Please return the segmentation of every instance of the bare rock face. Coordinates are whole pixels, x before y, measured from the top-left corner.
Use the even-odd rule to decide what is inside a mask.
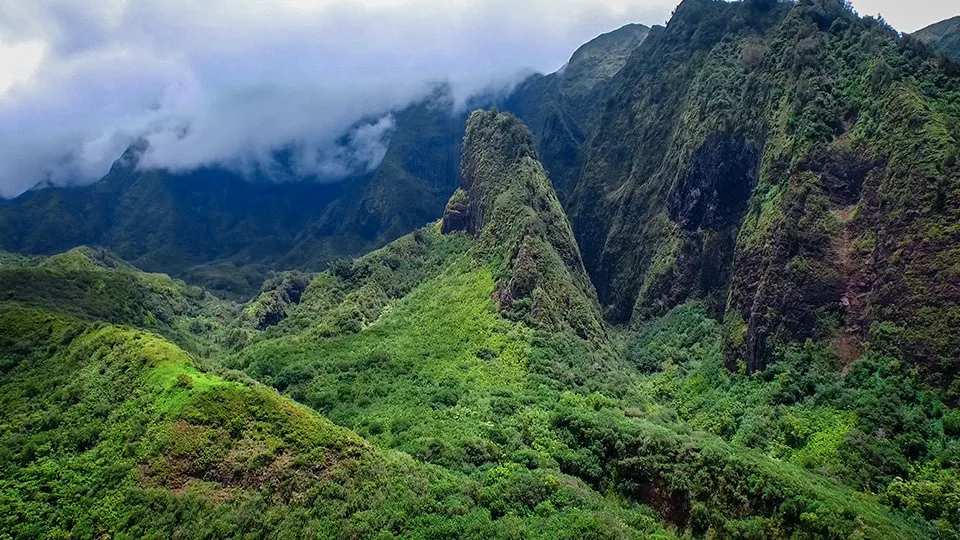
[[[677,178],[668,195],[668,211],[671,219],[687,230],[696,230],[700,228],[717,229],[737,223],[744,213],[751,193],[758,181],[762,146],[754,141],[748,141],[745,136],[723,133],[715,133],[695,152],[686,171]]]

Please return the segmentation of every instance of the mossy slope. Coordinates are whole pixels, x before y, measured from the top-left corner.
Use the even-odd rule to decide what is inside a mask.
[[[958,369],[956,331],[959,300],[955,277],[960,179],[958,175],[960,73],[914,39],[901,36],[878,20],[857,17],[841,1],[811,0],[801,2],[685,0],[665,28],[655,28],[613,79],[615,89],[585,150],[585,163],[567,206],[588,269],[609,320],[641,324],[692,298],[703,300],[712,316],[727,319],[727,356],[731,368],[760,369],[771,363],[779,346],[807,339],[833,339],[851,360],[877,341],[874,328],[887,328],[899,336],[904,357],[926,370],[932,381],[949,387]]]
[[[594,534],[634,537],[658,531],[650,515],[628,516],[567,476],[494,469],[477,481],[416,462],[401,454],[378,451],[354,434],[266,388],[234,375],[223,376],[199,370],[184,351],[155,335],[109,325],[92,325],[64,316],[3,303],[0,307],[0,472],[0,537],[234,537],[254,532],[268,536],[307,538],[407,537],[577,537]],[[511,498],[510,492],[528,484],[540,499]]]
[[[586,272],[569,222],[541,164],[537,161],[532,135],[519,119],[511,115],[494,111],[475,111],[468,121],[463,147],[462,184],[447,205],[442,224],[445,233],[463,231],[477,238],[475,253],[493,264],[498,275],[495,295],[503,312],[514,318],[528,319],[533,325],[546,330],[558,331],[569,330],[586,339],[600,342],[606,337],[595,292]]]
[[[630,524],[647,523],[651,510],[680,531],[696,535],[775,537],[929,537],[933,530],[917,516],[904,517],[881,505],[879,500],[823,476],[729,444],[714,435],[692,432],[681,423],[636,410],[644,401],[641,375],[610,351],[576,335],[567,323],[553,328],[532,317],[517,318],[500,306],[498,275],[509,275],[511,249],[526,232],[536,231],[546,249],[569,241],[569,230],[558,235],[525,224],[550,218],[555,227],[566,222],[533,158],[531,137],[517,119],[493,111],[473,114],[464,146],[464,184],[450,201],[444,221],[354,263],[342,263],[313,280],[289,318],[229,359],[227,364],[277,388],[381,445],[404,451],[415,458],[484,483],[492,478],[522,499],[529,499],[539,513],[554,514],[524,475],[571,475],[597,492],[616,494],[598,514],[617,513]],[[569,272],[560,257],[546,253],[542,258]],[[569,276],[557,286],[570,286]]]

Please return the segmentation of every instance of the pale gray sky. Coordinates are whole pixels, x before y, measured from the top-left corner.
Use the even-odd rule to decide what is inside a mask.
[[[12,196],[47,178],[57,183],[90,182],[101,176],[134,138],[145,136],[151,141],[150,162],[181,169],[214,163],[234,164],[261,159],[291,140],[313,151],[315,170],[332,174],[345,166],[339,159],[362,166],[378,156],[377,142],[393,125],[387,111],[423,96],[432,81],[449,80],[461,98],[488,85],[507,85],[526,69],[549,71],[559,68],[577,46],[595,36],[629,22],[663,25],[678,2],[672,0],[185,0],[0,0],[0,196]],[[909,31],[960,13],[957,2],[940,0],[853,0],[860,14],[880,14],[897,29]],[[353,139],[374,145],[343,156],[330,143],[363,116],[374,116],[372,124],[355,133]]]
[[[939,21],[960,15],[960,2],[953,0],[853,0],[852,3],[859,14],[876,16],[881,15],[892,26],[902,32],[910,33]]]

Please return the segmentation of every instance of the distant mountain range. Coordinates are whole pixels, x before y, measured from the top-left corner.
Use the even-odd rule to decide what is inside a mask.
[[[137,149],[129,149],[102,180],[90,186],[34,189],[13,200],[0,203],[0,244],[4,249],[37,254],[55,253],[81,244],[104,246],[144,269],[169,273],[228,295],[248,296],[258,288],[269,269],[303,268],[320,269],[334,259],[362,254],[438,217],[456,185],[456,166],[464,116],[457,116],[441,94],[396,113],[397,128],[386,155],[376,170],[331,184],[308,180],[277,183],[263,178],[247,178],[224,168],[206,168],[182,174],[137,168]]]
[[[397,128],[378,169],[337,183],[267,182],[215,168],[183,174],[137,169],[134,147],[96,185],[34,190],[0,206],[0,245],[20,253],[0,252],[0,537],[553,538],[958,538],[960,530],[960,69],[933,49],[835,0],[683,0],[665,27],[627,26],[584,45],[558,73],[534,76],[475,111],[454,112],[442,93],[396,113]]]
[[[912,34],[913,36],[932,47],[935,51],[946,56],[956,62],[960,62],[960,15],[931,25]]]
[[[957,305],[949,278],[950,261],[924,245],[937,241],[941,252],[951,244],[923,227],[950,227],[953,186],[948,182],[956,162],[956,125],[947,120],[955,103],[948,82],[933,82],[937,71],[892,30],[871,19],[849,19],[833,5],[788,7],[784,4],[756,0],[738,6],[693,0],[682,3],[668,28],[629,25],[588,42],[556,74],[531,76],[496,103],[531,126],[535,148],[569,217],[607,320],[638,323],[695,297],[731,325],[730,358],[746,358],[749,369],[765,366],[779,342],[831,334],[823,317],[837,318],[850,343],[864,342],[876,320],[916,321],[915,353],[927,358],[948,358],[958,343],[939,332],[940,322],[919,318],[921,310]],[[438,218],[460,180],[457,171],[464,121],[441,86],[432,97],[395,113],[397,126],[384,159],[375,170],[337,183],[297,182],[274,183],[211,167],[183,174],[136,168],[137,151],[130,149],[101,181],[87,187],[35,189],[0,206],[0,248],[24,253],[56,253],[82,244],[106,247],[144,270],[165,272],[234,298],[252,297],[268,272],[287,269],[320,270],[339,258],[357,256]],[[915,34],[941,51],[957,37],[955,18]],[[881,276],[913,275],[923,269],[932,271],[924,286],[877,287]],[[877,36],[876,50],[838,49],[859,35]],[[817,28],[801,32],[793,27],[800,13],[815,20]],[[822,79],[823,65],[842,60],[832,68],[840,80]],[[923,151],[897,154],[906,141],[914,141]],[[859,249],[871,241],[886,254]]]
[[[81,187],[34,189],[11,201],[0,201],[0,249],[38,254],[56,253],[80,245],[98,245],[109,249],[145,270],[169,273],[230,297],[250,297],[271,270],[294,269],[320,270],[338,258],[358,256],[440,217],[447,199],[458,184],[459,151],[467,112],[455,112],[446,88],[440,86],[432,96],[395,113],[396,125],[385,158],[374,171],[331,184],[309,180],[275,183],[263,178],[246,178],[228,169],[207,168],[185,173],[137,169],[136,150],[129,150],[97,184]],[[546,147],[556,147],[545,161],[568,175],[577,167],[577,150],[596,115],[597,105],[592,98],[626,62],[626,56],[646,37],[647,27],[633,24],[595,39],[578,50],[564,69],[550,76],[531,76],[503,105],[529,119]],[[480,99],[477,105],[491,104],[490,99]]]

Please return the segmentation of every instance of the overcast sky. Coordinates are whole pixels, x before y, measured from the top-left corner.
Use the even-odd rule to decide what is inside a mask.
[[[450,80],[459,98],[488,86],[506,86],[527,69],[550,72],[561,66],[577,46],[599,34],[627,23],[664,24],[677,2],[666,0],[187,0],[0,0],[0,196],[14,196],[44,179],[60,184],[95,181],[136,138],[145,137],[152,143],[144,162],[177,169],[217,163],[241,168],[266,159],[276,149],[294,142],[302,172],[333,178],[377,163],[394,122],[388,111],[424,96],[433,81]],[[959,13],[957,2],[941,0],[854,0],[860,14],[881,14],[894,27],[908,32]],[[347,149],[330,144],[351,128]],[[369,124],[353,130],[360,117],[369,117]]]

